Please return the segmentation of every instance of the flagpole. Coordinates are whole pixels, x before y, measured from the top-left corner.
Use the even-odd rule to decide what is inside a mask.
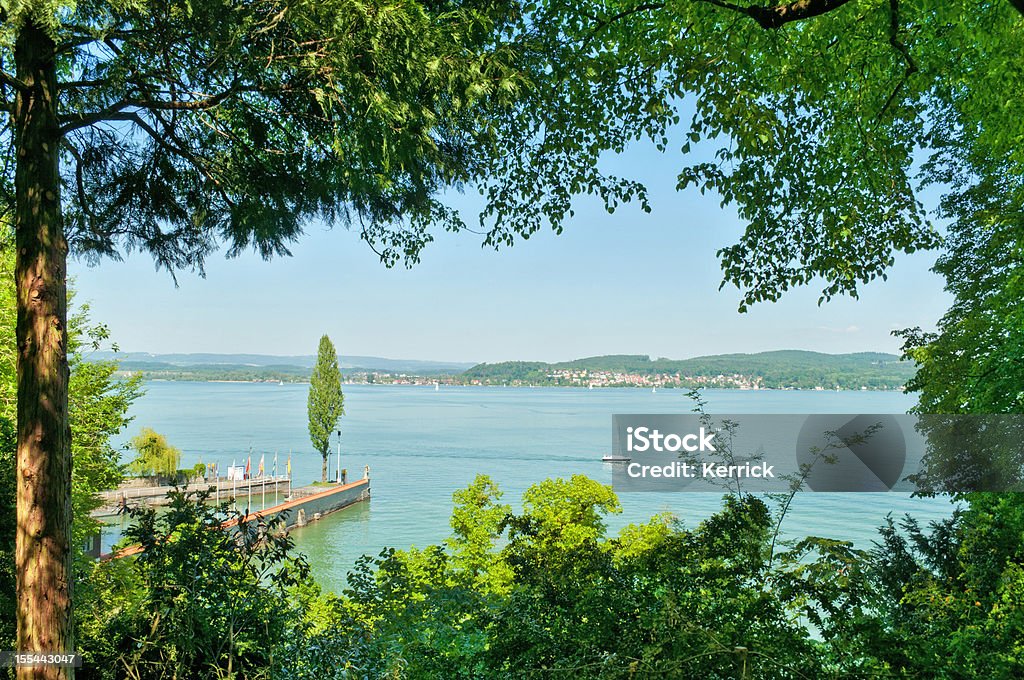
[[[251,479],[252,481],[251,468],[252,446],[250,443],[249,455],[247,459],[247,463],[245,477],[246,475],[248,483],[247,494],[246,516],[248,515],[251,508]]]

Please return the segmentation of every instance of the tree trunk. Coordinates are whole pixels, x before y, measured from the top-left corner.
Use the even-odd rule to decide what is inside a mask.
[[[70,428],[68,418],[68,396],[66,263],[67,247],[62,224],[58,147],[60,142],[53,40],[38,26],[28,20],[17,36],[15,51],[17,76],[28,88],[17,95],[15,107],[16,191],[16,261],[18,366],[17,521],[16,553],[18,649],[29,652],[64,653],[73,651],[71,615],[71,496]],[[19,668],[18,678],[73,678],[73,669],[52,667]]]
[[[325,452],[322,456],[322,482],[325,483],[327,482],[328,466],[328,462],[327,455]]]

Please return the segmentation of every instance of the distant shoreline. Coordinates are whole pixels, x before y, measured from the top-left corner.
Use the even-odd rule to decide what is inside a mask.
[[[906,392],[903,387],[869,387],[863,388],[771,387],[747,388],[735,386],[718,385],[709,387],[665,386],[658,386],[658,390],[684,391],[708,389],[748,392],[781,391],[811,392]],[[650,391],[650,386],[626,385],[603,385],[592,388],[584,385],[474,384],[452,383],[440,382],[439,386],[442,391],[446,388],[482,388],[541,389],[571,389],[587,391],[591,389],[630,389]],[[143,380],[147,382],[165,382],[227,384],[258,384],[309,385],[309,380],[287,380],[255,379],[251,380],[231,379],[177,378],[150,376],[143,373]],[[434,388],[435,382],[387,382],[343,381],[342,386],[407,387]],[[127,377],[134,373],[129,371],[121,371],[117,373],[121,377]]]
[[[891,354],[875,353],[825,354],[794,349],[756,354],[726,354],[680,360],[654,359],[645,355],[605,355],[557,363],[518,361],[478,364],[469,368],[439,367],[436,363],[392,360],[363,357],[369,365],[355,366],[352,359],[342,362],[342,374],[349,384],[386,384],[536,387],[577,387],[581,388],[628,387],[651,389],[692,389],[696,388],[808,390],[901,391],[915,372],[913,363]],[[188,356],[154,355],[143,360],[134,355],[116,358],[123,374],[138,372],[148,380],[242,383],[308,383],[312,367],[302,363],[260,363],[252,355],[225,355],[220,363],[213,354],[187,364]],[[253,360],[247,363],[231,363],[231,358]]]

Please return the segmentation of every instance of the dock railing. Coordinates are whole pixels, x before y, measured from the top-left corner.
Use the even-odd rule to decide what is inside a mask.
[[[162,505],[166,499],[166,494],[176,488],[185,492],[201,491],[210,488],[214,489],[210,499],[227,501],[231,498],[242,498],[276,492],[287,496],[290,492],[290,478],[286,475],[265,475],[261,477],[242,480],[233,480],[223,477],[213,480],[200,480],[176,487],[172,485],[156,486],[131,486],[100,492],[103,504],[96,514],[114,514],[126,505],[134,506],[139,504]]]

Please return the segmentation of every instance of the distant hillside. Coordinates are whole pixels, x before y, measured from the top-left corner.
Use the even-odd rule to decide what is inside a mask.
[[[307,378],[316,359],[315,355],[283,356],[252,354],[222,354],[206,353],[184,354],[154,354],[139,352],[97,352],[91,357],[98,360],[118,359],[124,371],[141,371],[147,374],[167,374],[167,379],[270,379]],[[460,372],[474,365],[467,362],[447,362],[395,359],[377,357],[348,355],[339,357],[339,364],[343,372],[368,372],[403,373],[421,375],[434,375]],[[253,378],[229,377],[250,374]],[[194,377],[170,377],[187,374]],[[207,375],[216,375],[220,377],[203,378]]]
[[[827,354],[800,350],[785,350],[752,354],[724,354],[677,360],[636,355],[606,355],[555,363],[515,361],[473,365],[467,363],[388,359],[376,357],[350,356],[339,359],[345,379],[360,382],[432,384],[435,380],[449,384],[567,386],[698,387],[800,389],[900,389],[913,374],[913,366],[888,353]],[[150,379],[208,381],[212,380],[294,382],[307,381],[316,357],[243,354],[164,354],[96,352],[93,359],[118,359],[123,372],[141,372]]]
[[[697,357],[683,360],[653,359],[644,355],[607,355],[551,364],[539,362],[507,362],[477,365],[458,376],[464,381],[483,384],[594,385],[601,386],[630,385],[745,387],[812,389],[818,387],[825,389],[899,389],[912,375],[915,368],[895,355],[878,353],[828,354],[798,350],[784,350],[751,354],[729,354]]]

